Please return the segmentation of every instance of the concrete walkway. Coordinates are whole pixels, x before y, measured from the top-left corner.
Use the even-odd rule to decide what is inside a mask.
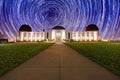
[[[63,44],[59,43],[57,43],[52,46],[39,54],[31,59],[27,61],[18,67],[9,72],[5,75],[0,78],[0,80],[120,80],[120,77],[114,75],[106,69],[102,68],[98,65],[87,58],[81,55],[75,51],[68,47]]]

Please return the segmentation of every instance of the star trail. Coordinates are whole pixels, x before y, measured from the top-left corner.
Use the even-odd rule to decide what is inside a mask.
[[[49,30],[55,26],[57,26],[57,25],[65,27],[68,31],[79,31],[83,32],[89,24],[94,24],[98,26],[100,35],[103,39],[104,38],[112,40],[120,40],[120,0],[0,0],[0,34],[7,36],[9,38],[17,38],[15,37],[19,35],[19,29],[23,24],[27,24],[32,27],[32,31],[37,32],[42,31],[44,28],[46,31]]]

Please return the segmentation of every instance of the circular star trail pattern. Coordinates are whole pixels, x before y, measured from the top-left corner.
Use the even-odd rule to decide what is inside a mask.
[[[98,26],[100,35],[103,38],[114,40],[120,40],[120,0],[0,0],[0,34],[1,34],[8,37],[9,38],[14,38],[19,35],[19,29],[21,25],[26,24],[27,24],[31,27],[34,32],[38,32],[43,30],[44,28],[46,31],[49,30],[55,26],[57,26],[57,25],[65,27],[68,31],[79,31],[84,32],[86,28],[89,24],[94,24]]]

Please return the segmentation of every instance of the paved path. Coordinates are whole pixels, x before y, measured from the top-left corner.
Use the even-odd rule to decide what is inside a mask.
[[[59,43],[57,43],[52,46],[39,54],[31,59],[27,61],[21,65],[0,78],[0,80],[120,80],[120,77],[118,77],[114,75],[110,72],[103,68],[102,68],[98,65],[85,57],[81,55],[75,51],[68,47],[63,44]]]

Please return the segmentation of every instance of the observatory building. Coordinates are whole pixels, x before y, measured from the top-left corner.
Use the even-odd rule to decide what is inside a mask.
[[[22,25],[19,30],[19,41],[42,41],[46,40],[55,41],[63,41],[67,40],[78,41],[98,41],[99,39],[99,30],[97,26],[93,24],[87,26],[85,31],[84,32],[74,31],[69,31],[64,28],[65,27],[60,26],[56,26],[51,29],[52,30],[46,31],[44,30],[40,32],[32,32],[32,30],[30,26],[28,25]]]

